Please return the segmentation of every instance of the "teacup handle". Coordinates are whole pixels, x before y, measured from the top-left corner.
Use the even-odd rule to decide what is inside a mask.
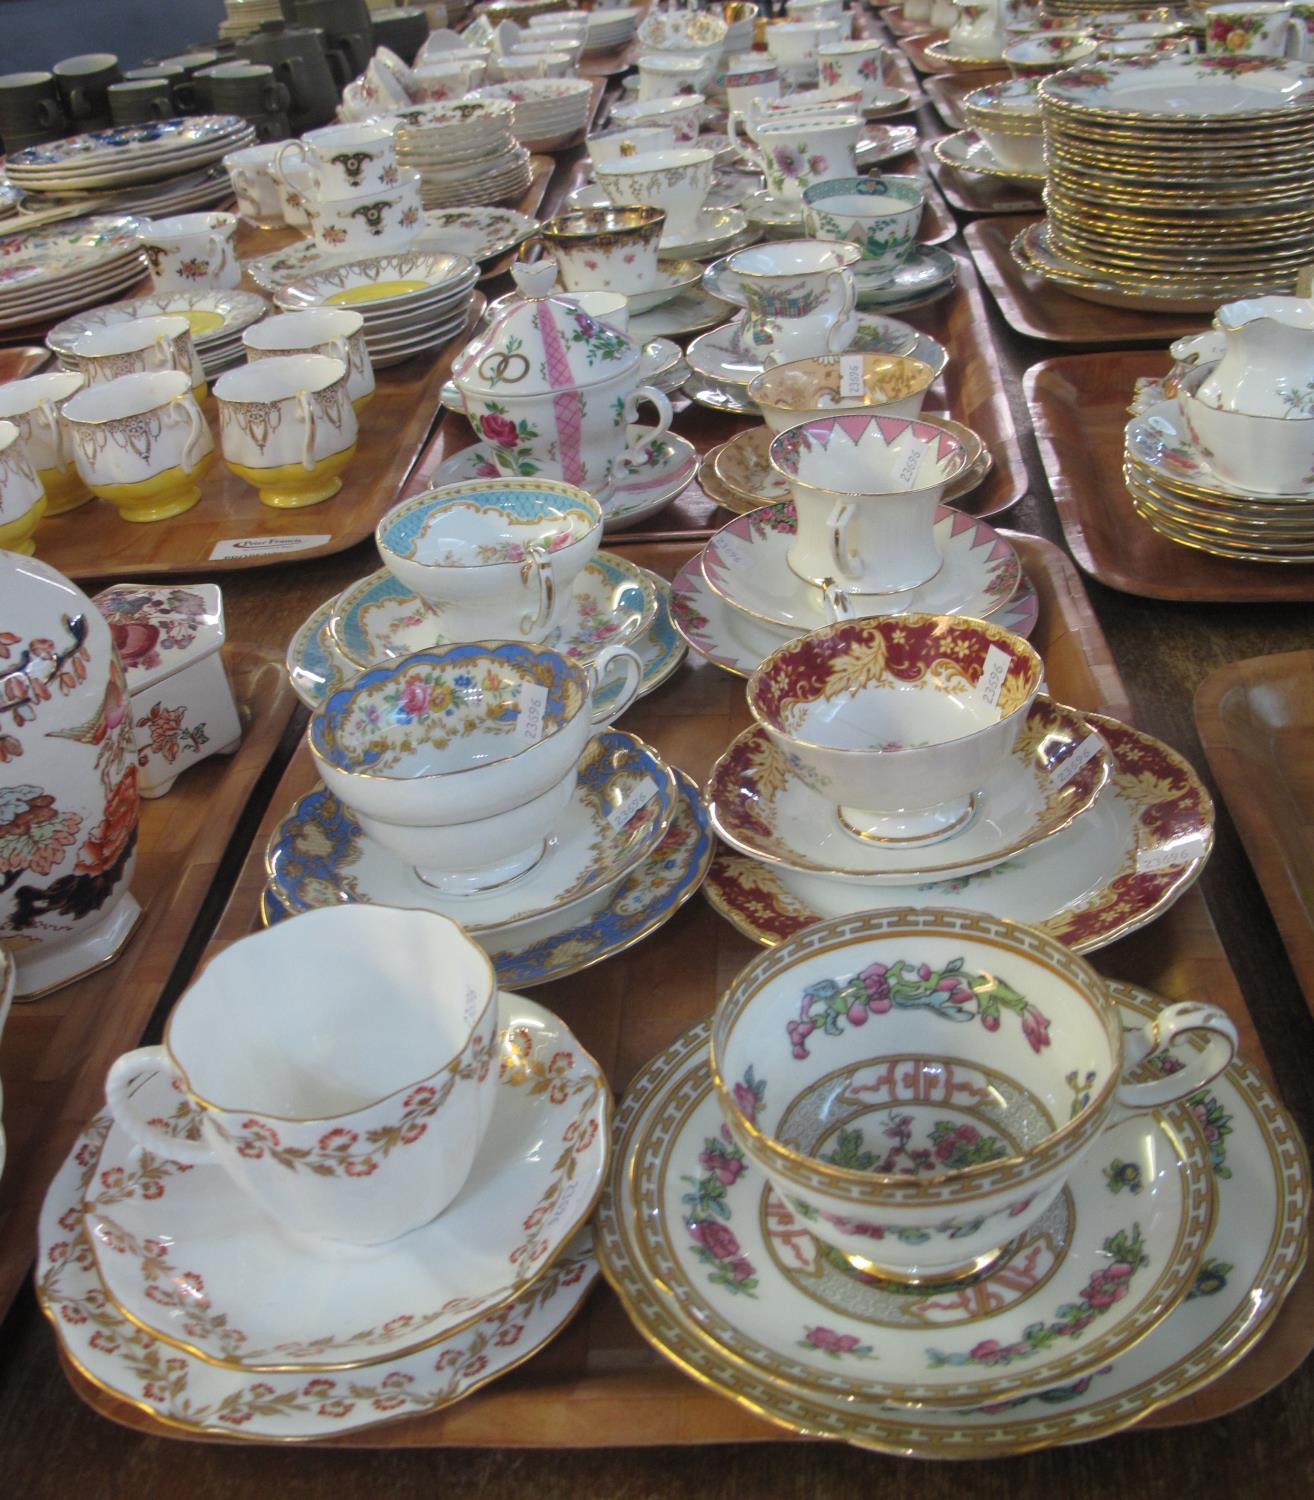
[[[852,618],[852,607],[847,595],[843,592],[833,578],[827,577],[819,584],[822,594],[822,600],[828,623],[832,624]]]
[[[317,419],[309,394],[303,391],[298,393],[297,399],[303,422],[305,432],[302,451],[302,466],[308,471],[313,468],[315,444],[317,433]]]
[[[765,159],[748,132],[748,123],[755,113],[751,105],[747,113],[747,119],[737,111],[730,113],[727,120],[727,131],[732,144],[738,147],[742,155],[754,165],[758,171],[765,172]]]
[[[209,253],[211,258],[218,256],[218,262],[212,274],[217,277],[223,275],[229,267],[230,253],[226,237],[221,234],[213,234],[209,237],[208,244]]]
[[[827,332],[827,352],[834,354],[843,352],[842,348],[838,349],[834,347],[834,341],[837,330],[843,330],[856,306],[856,285],[853,276],[840,271],[828,272],[828,290],[838,285],[840,291],[842,307]],[[846,347],[850,334],[843,341]]]
[[[289,157],[289,153],[295,153],[304,165],[307,160],[307,151],[301,140],[293,139],[285,143],[276,154],[271,169],[272,173],[285,188],[294,191],[286,176],[285,159]]]
[[[638,692],[642,677],[642,665],[638,656],[626,646],[616,645],[603,648],[588,669],[592,691],[596,692],[598,685],[612,675],[608,669],[614,664],[618,663],[624,678],[619,702],[616,706],[598,710],[591,716],[594,724],[609,723],[620,717],[631,704]]]
[[[533,612],[526,612],[521,619],[521,630],[525,634],[542,629],[549,621],[555,608],[556,596],[556,584],[551,557],[538,543],[531,543],[526,547],[527,559],[522,566],[522,579],[527,584],[532,575],[537,591],[537,602]]]
[[[38,416],[46,426],[50,441],[57,451],[63,448],[62,433],[58,412],[49,398],[42,398],[32,410],[32,416]]]
[[[172,335],[160,334],[155,341],[155,348],[164,356],[164,363],[162,368],[181,371],[190,376],[190,365],[181,361],[179,350],[174,346]]]
[[[662,437],[668,432],[672,418],[672,410],[669,400],[665,394],[654,387],[639,385],[625,398],[624,417],[627,424],[636,421],[638,405],[643,400],[648,400],[657,408],[658,422],[653,428],[641,434],[621,456],[622,462],[637,459],[648,444]]]
[[[847,562],[848,546],[848,528],[857,512],[850,502],[838,501],[827,518],[827,546],[831,565],[835,573],[841,578],[856,579],[861,576],[860,570],[853,567]]]
[[[143,1073],[158,1070],[181,1084],[181,1078],[166,1048],[158,1045],[136,1049],[118,1057],[111,1066],[105,1084],[106,1101],[117,1122],[140,1147],[161,1156],[185,1163],[213,1162],[212,1149],[203,1141],[195,1141],[173,1134],[158,1120],[146,1117],[136,1099],[133,1087]]]
[[[1214,1034],[1202,1052],[1171,1053],[1183,1065],[1160,1079],[1137,1083],[1122,1083],[1117,1087],[1110,1123],[1135,1113],[1178,1101],[1209,1083],[1229,1065],[1239,1046],[1236,1028],[1228,1016],[1219,1008],[1199,1002],[1184,1002],[1168,1006],[1140,1027],[1124,1032],[1125,1063],[1128,1071],[1155,1053],[1168,1052],[1176,1038],[1198,1030]]]
[[[189,431],[181,458],[181,465],[184,472],[190,474],[202,455],[201,448],[203,435],[207,430],[205,420],[194,400],[188,394],[175,398],[171,404],[176,411],[180,409],[189,427]]]

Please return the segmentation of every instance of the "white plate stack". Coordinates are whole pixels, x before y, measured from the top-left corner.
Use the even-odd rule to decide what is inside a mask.
[[[7,180],[31,196],[111,192],[137,184],[158,183],[184,176],[218,163],[225,154],[255,142],[255,129],[241,117],[228,115],[179,118],[90,132],[22,150],[6,159]]]
[[[421,200],[425,209],[501,204],[518,200],[528,187],[532,174],[528,151],[518,144],[512,132],[516,106],[504,100],[483,100],[473,97],[464,100],[421,105],[381,117],[394,125],[398,164],[421,173]]]
[[[634,37],[642,11],[638,8],[620,9],[596,9],[590,12],[585,37],[585,56],[615,50],[625,45]]]
[[[473,98],[509,101],[514,105],[513,133],[522,145],[531,150],[550,150],[562,146],[586,128],[593,88],[591,79],[531,79],[487,85],[473,92]]]
[[[207,380],[245,360],[242,332],[270,312],[269,302],[258,294],[238,289],[206,289],[197,291],[176,291],[155,293],[98,307],[66,319],[48,333],[45,342],[65,367],[76,368],[71,353],[73,344],[85,333],[135,319],[169,315],[185,316],[191,326],[192,337]]]
[[[23,231],[0,237],[0,262],[6,275],[0,286],[0,331],[61,317],[74,310],[111,299],[142,278],[147,267],[140,246],[141,222],[129,216],[109,216],[68,221],[46,228]]]

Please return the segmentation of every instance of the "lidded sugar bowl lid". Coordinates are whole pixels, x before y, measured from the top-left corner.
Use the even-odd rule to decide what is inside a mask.
[[[584,311],[578,304],[552,289],[557,275],[555,262],[547,258],[534,264],[518,263],[511,270],[519,295],[509,300],[483,333],[465,347],[454,366],[454,382],[464,392],[505,397],[547,396],[593,386],[639,367],[641,347],[621,331]]]

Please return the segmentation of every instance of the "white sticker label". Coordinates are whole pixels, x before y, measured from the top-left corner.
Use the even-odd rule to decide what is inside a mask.
[[[656,796],[658,789],[656,784],[650,777],[645,777],[635,785],[622,801],[609,815],[610,826],[616,830],[624,828],[634,816]]]
[[[548,698],[548,689],[544,684],[524,683],[518,695],[519,716],[517,727],[517,737],[527,743],[535,743],[542,738],[544,717]]]
[[[1011,659],[1010,654],[996,645],[991,645],[987,651],[978,685],[978,693],[983,702],[990,707],[994,707],[998,704],[1008,672]]]
[[[863,398],[865,394],[863,375],[865,359],[862,355],[851,354],[840,356],[840,396],[847,398]]]
[[[1051,783],[1058,788],[1066,786],[1089,761],[1099,754],[1104,745],[1102,740],[1097,734],[1089,734],[1068,757],[1054,767],[1050,774]]]
[[[1188,864],[1202,855],[1204,851],[1204,844],[1198,834],[1192,834],[1176,842],[1148,849],[1137,850],[1136,867],[1138,873],[1148,873]]]
[[[208,560],[220,560],[241,557],[278,555],[316,548],[332,540],[331,534],[301,534],[238,538],[218,542],[211,550]]]

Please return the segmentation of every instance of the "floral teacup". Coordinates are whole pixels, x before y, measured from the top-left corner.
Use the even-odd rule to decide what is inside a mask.
[[[284,175],[288,164],[297,160],[308,173],[314,197],[323,200],[344,199],[391,188],[398,182],[398,169],[392,128],[381,125],[349,124],[309,131],[301,139],[284,142],[276,154],[274,168],[275,175]]]
[[[823,86],[839,86],[862,88],[864,103],[874,102],[883,86],[884,68],[886,49],[879,41],[863,40],[823,44],[818,50],[819,79]]]
[[[143,249],[151,268],[154,287],[157,291],[196,290],[206,287],[231,289],[238,286],[242,270],[232,247],[238,221],[235,215],[218,212],[204,212],[147,221],[142,237]]]
[[[658,247],[668,217],[662,209],[646,206],[583,210],[559,215],[541,225],[540,234],[557,267],[561,283],[567,291],[606,290],[630,295],[650,290],[656,283],[658,268]]]
[[[1205,49],[1210,54],[1283,56],[1288,48],[1288,37],[1295,24],[1297,37],[1305,32],[1303,24],[1293,23],[1290,6],[1269,0],[1239,0],[1235,3],[1208,6],[1204,11]]]
[[[616,205],[643,204],[665,210],[667,235],[676,239],[686,238],[694,233],[699,213],[711,188],[715,158],[713,152],[703,149],[683,148],[671,151],[640,153],[613,163],[599,164],[596,170],[599,185]]]
[[[323,200],[310,196],[304,204],[316,245],[327,254],[373,255],[404,249],[423,232],[424,223],[420,192],[420,173],[409,169],[399,169],[398,180],[392,187],[354,196]]]
[[[743,339],[772,363],[843,351],[856,331],[856,293],[851,271],[862,253],[854,245],[806,240],[770,242],[733,253],[727,260],[725,274],[730,287],[743,295],[747,311]]]
[[[862,271],[878,275],[892,272],[914,252],[925,200],[925,190],[918,178],[887,176],[837,179],[816,184],[805,189],[803,219],[808,233],[819,240],[849,242],[858,246],[863,255]]]
[[[805,190],[817,182],[856,176],[855,150],[864,124],[859,114],[814,114],[756,119],[744,126],[738,116],[730,116],[729,130],[732,140],[738,140],[746,155],[763,171],[770,195],[783,201],[801,202]],[[737,131],[744,128],[752,145],[738,138]]]

